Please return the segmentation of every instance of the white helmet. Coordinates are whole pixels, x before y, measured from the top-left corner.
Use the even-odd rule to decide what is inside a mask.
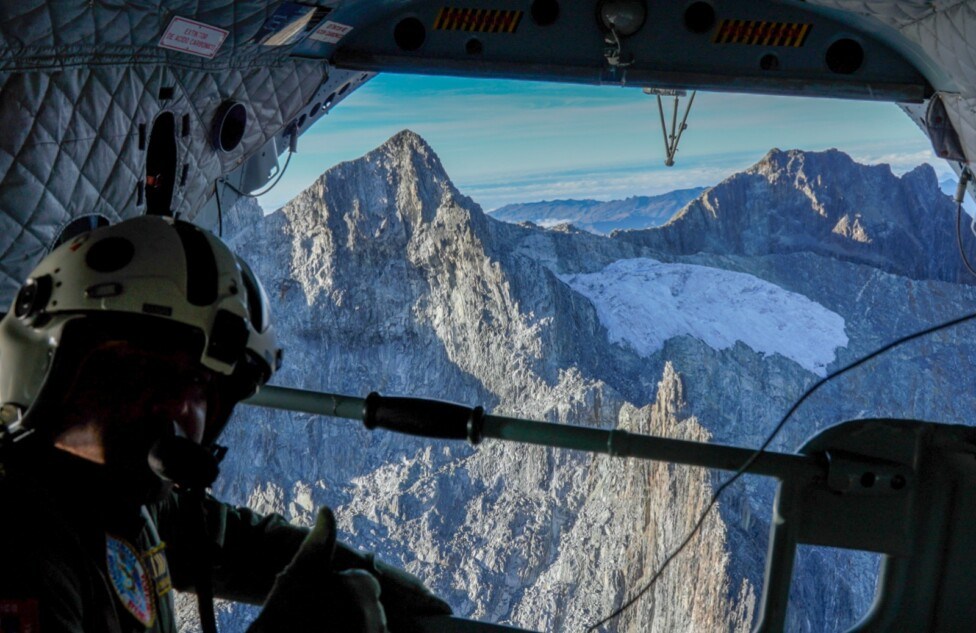
[[[71,337],[81,337],[82,325],[110,328],[119,323],[134,323],[149,336],[154,324],[181,324],[201,335],[200,364],[226,379],[225,385],[234,393],[216,419],[209,420],[205,443],[215,440],[236,402],[253,394],[280,367],[281,355],[270,324],[268,302],[262,286],[245,263],[212,234],[192,224],[158,216],[143,216],[85,233],[63,243],[42,260],[19,291],[8,314],[0,321],[0,421],[8,425],[21,419],[39,399],[60,358],[68,355],[63,349],[83,343]]]

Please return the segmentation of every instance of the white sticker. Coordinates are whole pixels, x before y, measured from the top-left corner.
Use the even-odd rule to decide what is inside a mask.
[[[309,35],[309,39],[332,44],[336,44],[344,37],[353,30],[352,26],[330,21],[327,21]]]
[[[227,30],[222,29],[182,17],[174,17],[164,33],[159,43],[159,47],[175,50],[212,59],[217,53],[228,34]]]

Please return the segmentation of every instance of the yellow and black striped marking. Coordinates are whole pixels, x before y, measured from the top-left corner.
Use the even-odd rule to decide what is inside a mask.
[[[785,23],[749,20],[731,20],[727,19],[721,21],[713,39],[713,43],[724,44],[740,44],[785,47],[802,47],[812,27],[812,24],[794,23]]]
[[[453,30],[488,33],[515,33],[523,16],[523,11],[492,9],[477,9],[444,7],[439,12],[434,23],[434,28],[440,30]]]

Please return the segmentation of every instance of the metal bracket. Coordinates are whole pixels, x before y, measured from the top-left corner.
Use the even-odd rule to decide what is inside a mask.
[[[827,486],[836,492],[851,495],[876,496],[883,495],[897,495],[902,493],[912,480],[912,471],[904,465],[881,460],[867,458],[841,450],[824,451],[828,466]]]
[[[670,167],[674,165],[674,159],[682,134],[687,127],[687,120],[697,91],[693,91],[686,105],[683,117],[679,126],[677,120],[680,98],[687,94],[684,90],[661,89],[646,87],[642,90],[646,94],[656,96],[659,111],[666,154],[665,165]],[[670,132],[665,121],[665,116],[662,96],[672,96],[674,100],[672,112]]]

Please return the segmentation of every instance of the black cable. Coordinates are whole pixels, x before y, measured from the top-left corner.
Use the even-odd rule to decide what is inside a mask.
[[[962,223],[963,203],[967,184],[972,177],[968,167],[964,167],[960,175],[960,179],[954,199],[957,206],[956,233],[959,252],[963,263],[970,273],[976,277],[976,270],[970,262],[963,245],[962,236]]]
[[[195,489],[188,492],[193,508],[189,511],[196,514],[197,526],[197,539],[195,556],[197,560],[197,572],[194,589],[197,595],[198,610],[202,633],[218,633],[214,603],[212,541],[209,534],[204,491]]]
[[[285,131],[288,136],[289,141],[288,154],[284,166],[280,169],[274,182],[264,190],[255,194],[243,192],[224,179],[220,180],[233,191],[242,197],[255,198],[262,196],[270,192],[281,180],[288,168],[293,154],[297,152],[297,144],[299,133],[298,123],[292,122]]]
[[[219,183],[215,181],[214,190],[216,201],[218,216],[218,237],[222,238],[223,221],[222,214],[222,207],[220,198],[219,187]]]
[[[636,602],[653,587],[669,565],[690,543],[698,533],[709,514],[725,490],[747,472],[750,467],[759,459],[798,408],[817,390],[826,383],[900,345],[942,330],[947,329],[976,318],[976,312],[907,335],[885,345],[823,378],[804,392],[778,423],[760,446],[733,475],[717,488],[705,509],[693,528],[678,547],[667,557],[644,587],[612,613],[586,629],[588,633],[620,615]]]
[[[257,193],[247,193],[240,190],[226,180],[221,180],[222,183],[240,196],[250,198],[257,198],[266,194],[272,190],[280,182],[286,171],[292,157],[295,152],[289,151],[285,164],[279,172],[277,177],[273,183],[264,190]]]

